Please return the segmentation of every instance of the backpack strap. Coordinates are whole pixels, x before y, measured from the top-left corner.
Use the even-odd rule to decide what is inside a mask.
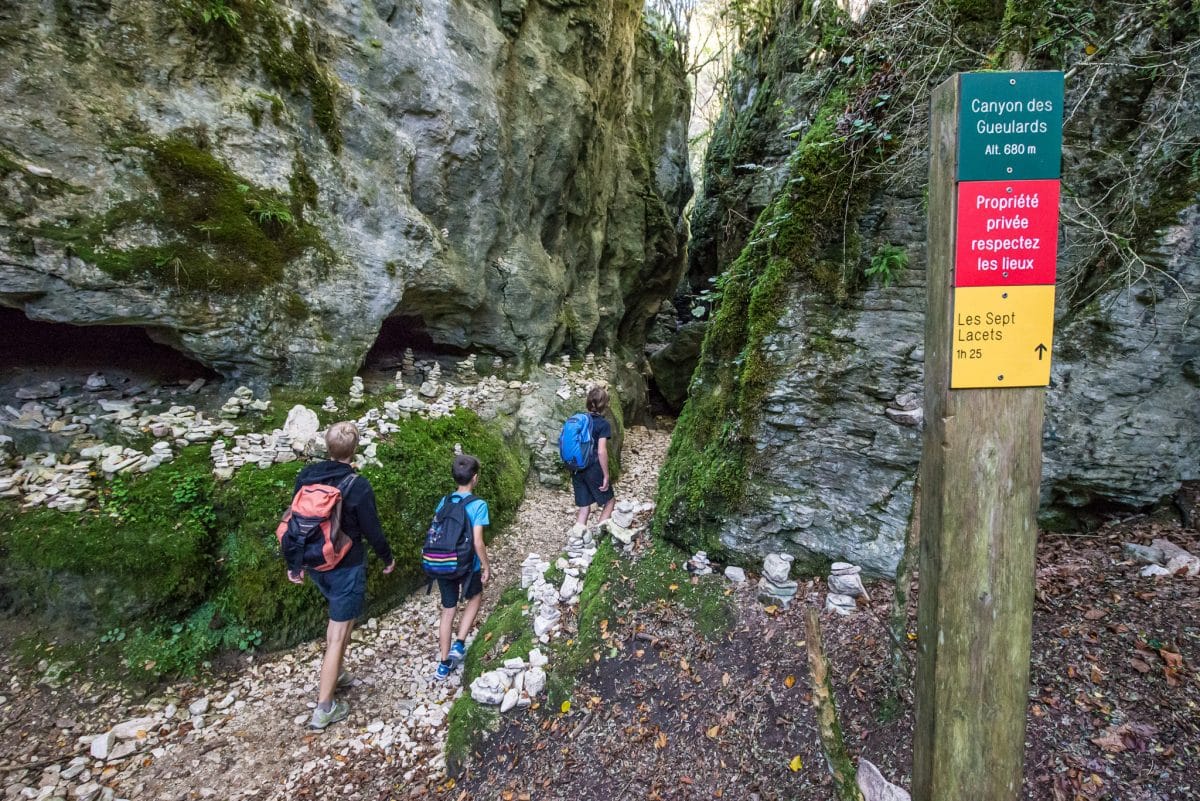
[[[342,481],[338,483],[337,488],[344,499],[344,497],[358,475],[353,471],[345,477]]]

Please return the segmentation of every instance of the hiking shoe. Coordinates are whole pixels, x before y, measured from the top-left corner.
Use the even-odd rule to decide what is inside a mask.
[[[449,653],[449,659],[455,668],[461,664],[465,658],[466,649],[465,642],[461,640],[456,640],[452,646]]]
[[[454,663],[449,659],[439,662],[435,672],[435,676],[436,680],[441,681],[447,680],[453,671],[455,667]]]
[[[345,719],[349,714],[349,707],[346,702],[339,700],[335,700],[332,705],[329,711],[322,711],[319,707],[314,710],[312,717],[307,727],[312,730],[323,730],[332,724]]]

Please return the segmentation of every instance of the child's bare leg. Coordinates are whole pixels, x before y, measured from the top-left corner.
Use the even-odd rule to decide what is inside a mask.
[[[327,627],[327,643],[320,673],[318,703],[328,703],[332,702],[336,685],[342,662],[342,655],[354,624],[354,620],[337,622],[330,620]]]
[[[473,597],[468,601],[459,625],[457,639],[465,641],[471,630],[478,613],[481,607],[482,597],[482,592]]]
[[[577,523],[582,526],[586,526],[590,511],[590,506],[578,507],[577,519]]]
[[[615,496],[606,503],[601,511],[598,523],[602,523],[608,520],[611,516],[615,506]]]
[[[451,635],[453,628],[454,617],[457,611],[457,607],[444,608],[444,606],[441,611],[439,626],[439,657],[441,661],[446,661],[449,657],[449,653],[451,645]]]

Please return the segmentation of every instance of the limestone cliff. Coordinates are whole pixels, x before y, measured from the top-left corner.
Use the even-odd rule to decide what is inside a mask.
[[[1160,15],[1115,4],[1078,5],[948,3],[935,15],[922,3],[878,3],[857,24],[831,9],[783,13],[743,54],[729,105],[707,153],[704,188],[695,208],[689,282],[694,293],[709,286],[718,296],[660,489],[658,527],[683,542],[743,559],[778,549],[814,559],[846,558],[880,574],[893,571],[901,546],[919,453],[922,385],[928,93],[952,72],[1001,65],[1027,52],[1029,68],[1068,70],[1056,335],[1045,431],[1044,511],[1059,515],[1095,503],[1148,505],[1200,474],[1200,416],[1197,412],[1200,329],[1194,306],[1200,290],[1200,252],[1196,242],[1200,108],[1189,75],[1200,67],[1195,10],[1181,2]]]
[[[31,318],[84,325],[133,324],[230,377],[305,382],[355,370],[387,318],[402,315],[440,345],[533,361],[558,353],[627,346],[636,353],[652,317],[683,271],[684,206],[691,194],[686,151],[687,88],[676,55],[645,28],[637,1],[435,0],[308,2],[304,0],[63,0],[5,4],[0,14],[0,304],[21,308]]]

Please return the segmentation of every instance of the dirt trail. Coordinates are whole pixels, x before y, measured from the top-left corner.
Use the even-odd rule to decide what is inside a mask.
[[[381,798],[440,781],[447,711],[461,690],[457,673],[445,684],[432,680],[436,656],[437,595],[420,591],[388,614],[364,623],[355,632],[347,666],[356,681],[342,696],[350,703],[351,717],[320,734],[305,728],[314,699],[322,642],[313,642],[261,657],[221,677],[202,682],[183,682],[162,688],[154,698],[131,702],[121,691],[84,682],[55,689],[32,685],[39,675],[5,666],[12,677],[0,707],[0,743],[10,760],[49,765],[0,776],[0,786],[57,791],[42,797],[157,799]],[[501,591],[519,578],[520,563],[530,551],[546,557],[560,553],[575,513],[570,492],[531,485],[513,525],[494,540],[490,553],[494,576],[485,593],[484,616]],[[669,435],[634,427],[627,435],[619,496],[651,500]],[[113,742],[120,759],[95,760],[77,738],[104,732],[114,725],[140,718],[153,718],[139,726],[142,736]]]

